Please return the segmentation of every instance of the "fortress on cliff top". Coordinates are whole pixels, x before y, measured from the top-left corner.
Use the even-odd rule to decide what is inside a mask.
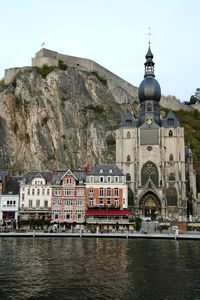
[[[61,54],[55,51],[50,50],[45,48],[42,48],[36,53],[34,58],[32,58],[32,67],[26,67],[6,69],[5,74],[4,80],[5,84],[10,84],[18,74],[22,73],[31,69],[34,67],[42,67],[43,65],[52,66],[58,66],[59,60],[63,61],[67,66],[72,67],[76,69],[91,72],[97,72],[99,75],[107,80],[108,89],[111,91],[117,103],[121,104],[124,103],[133,103],[134,101],[138,101],[138,88],[124,80],[118,76],[97,63],[89,59]],[[181,102],[172,96],[166,96],[168,97],[161,96],[161,105],[164,107],[169,108],[173,110],[180,110],[182,106]]]

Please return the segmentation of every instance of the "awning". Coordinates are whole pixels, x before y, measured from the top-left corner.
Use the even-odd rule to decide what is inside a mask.
[[[99,216],[97,217],[104,216],[102,217],[107,216],[119,216],[132,217],[133,215],[133,213],[127,210],[120,210],[110,209],[106,210],[105,208],[105,210],[97,209],[99,210],[95,209],[90,209],[92,210],[87,210],[86,212],[86,216]]]

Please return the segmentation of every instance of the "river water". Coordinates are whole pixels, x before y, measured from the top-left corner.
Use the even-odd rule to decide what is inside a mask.
[[[124,239],[70,238],[0,238],[0,300],[15,299],[51,299],[75,299],[79,300],[90,299],[132,299],[159,299],[171,300],[200,299],[200,241],[151,240],[141,239]]]

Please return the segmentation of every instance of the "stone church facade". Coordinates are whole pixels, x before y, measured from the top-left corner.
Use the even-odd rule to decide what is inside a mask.
[[[116,163],[126,176],[129,189],[129,208],[133,210],[136,215],[149,217],[153,220],[161,218],[167,219],[186,220],[188,215],[192,214],[192,199],[196,194],[196,178],[193,166],[192,152],[189,146],[185,146],[184,133],[184,128],[180,126],[179,121],[172,112],[169,112],[165,119],[161,119],[159,102],[161,97],[161,89],[159,84],[154,75],[154,68],[153,55],[149,46],[146,57],[144,78],[139,87],[140,110],[140,114],[137,120],[128,112],[116,133]]]

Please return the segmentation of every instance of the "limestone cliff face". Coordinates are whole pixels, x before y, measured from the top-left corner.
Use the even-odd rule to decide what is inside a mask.
[[[87,72],[68,67],[66,71],[57,68],[50,73],[44,78],[39,74],[36,68],[30,68],[19,73],[13,81],[9,84],[0,88],[0,168],[9,170],[15,174],[31,170],[62,169],[70,168],[73,170],[80,168],[82,169],[85,164],[93,165],[97,163],[113,163],[115,160],[115,130],[119,125],[122,118],[128,109],[133,112],[137,112],[138,105],[137,98],[131,95],[125,95],[128,100],[123,104],[117,103],[111,88],[101,81],[95,73]]]

